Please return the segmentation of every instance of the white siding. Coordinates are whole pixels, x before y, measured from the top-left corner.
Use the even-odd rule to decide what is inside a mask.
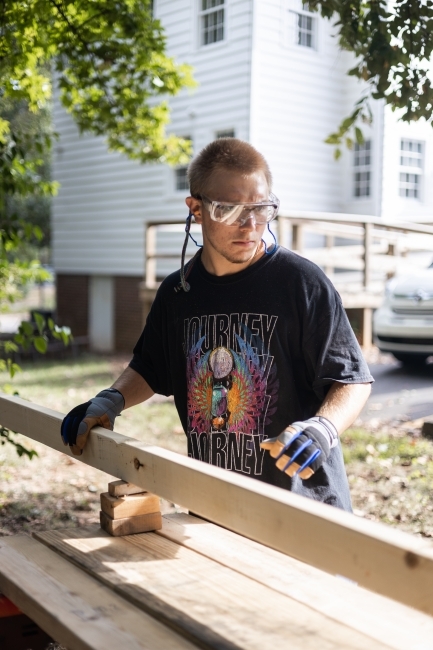
[[[253,72],[251,141],[268,158],[274,177],[274,190],[281,200],[282,210],[309,210],[338,211],[342,209],[342,165],[333,160],[333,148],[324,143],[324,139],[335,130],[344,114],[345,71],[347,67],[346,58],[339,52],[336,41],[332,37],[331,23],[315,15],[317,31],[317,47],[312,49],[296,43],[297,10],[301,8],[301,2],[294,0],[256,0],[253,58],[254,66]]]
[[[431,125],[426,124],[424,120],[410,124],[398,121],[398,114],[387,107],[385,111],[384,140],[384,170],[382,212],[383,216],[388,219],[415,220],[419,218],[433,221],[433,130]],[[424,142],[424,165],[422,177],[421,194],[420,199],[406,198],[400,198],[399,193],[400,153],[400,143],[402,138]]]
[[[54,177],[62,184],[53,209],[53,239],[54,265],[57,272],[108,275],[141,275],[144,267],[144,224],[145,220],[186,218],[185,192],[175,192],[174,170],[166,166],[153,164],[140,165],[116,154],[108,153],[102,138],[79,136],[72,121],[56,102],[54,115],[55,127],[60,134],[54,157]],[[212,140],[218,130],[234,128],[237,136],[245,139],[249,137],[250,44],[252,15],[252,0],[226,0],[227,28],[225,41],[199,48],[198,19],[198,0],[157,0],[155,11],[166,30],[168,53],[180,62],[187,62],[193,65],[198,86],[194,91],[184,91],[177,97],[170,100],[173,111],[170,129],[177,134],[192,137],[196,151]],[[178,262],[173,262],[173,268],[178,267]]]

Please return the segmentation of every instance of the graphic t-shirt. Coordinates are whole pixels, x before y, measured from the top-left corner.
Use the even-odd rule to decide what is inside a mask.
[[[259,447],[263,438],[275,436],[296,420],[303,420],[315,415],[333,382],[360,383],[373,381],[336,290],[322,271],[311,262],[279,246],[274,254],[266,255],[244,270],[232,275],[218,277],[207,272],[198,257],[188,278],[190,292],[176,291],[180,281],[179,271],[166,278],[158,291],[143,332],[135,348],[130,367],[143,376],[155,393],[173,396],[188,442],[189,456],[345,509],[352,509],[340,444],[332,449],[329,458],[310,479],[291,478],[275,466],[275,459]]]

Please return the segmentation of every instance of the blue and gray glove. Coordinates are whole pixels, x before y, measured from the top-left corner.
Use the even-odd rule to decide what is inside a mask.
[[[61,434],[64,445],[70,445],[73,455],[81,455],[91,429],[96,426],[101,426],[108,429],[113,430],[115,419],[120,414],[124,407],[125,403],[123,396],[119,391],[113,388],[110,388],[102,391],[89,401],[74,408],[66,415],[62,422],[61,429]]]
[[[338,444],[338,433],[335,427],[328,419],[321,416],[316,416],[304,421],[298,421],[292,424],[277,437],[262,440],[261,448],[269,451],[271,456],[276,459],[276,465],[280,470],[285,472],[291,477],[298,475],[303,479],[309,479],[329,457],[330,450]]]

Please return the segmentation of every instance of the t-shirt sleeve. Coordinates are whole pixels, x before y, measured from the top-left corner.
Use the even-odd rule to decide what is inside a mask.
[[[168,346],[165,337],[167,320],[164,316],[164,308],[163,301],[159,292],[158,292],[150,311],[143,331],[133,351],[133,357],[128,366],[134,370],[142,376],[147,382],[154,392],[162,395],[169,396],[173,394],[171,382]]]
[[[370,383],[374,381],[348,319],[339,295],[332,285],[326,284],[310,303],[310,312],[306,319],[306,335],[303,341],[303,350],[314,392],[322,400],[325,396],[329,385],[335,381],[343,383]]]

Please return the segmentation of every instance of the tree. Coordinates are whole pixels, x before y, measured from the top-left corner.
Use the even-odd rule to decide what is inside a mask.
[[[56,192],[56,184],[49,180],[47,165],[53,138],[49,117],[53,75],[59,90],[59,99],[81,130],[105,136],[109,147],[141,162],[187,163],[191,152],[190,141],[166,133],[169,116],[167,97],[194,85],[189,66],[179,64],[165,54],[165,39],[160,22],[152,17],[152,0],[3,0],[0,4],[0,309],[14,301],[28,282],[44,280],[46,273],[37,262],[23,255],[23,243],[41,239],[44,234],[36,219],[35,200],[40,209],[45,199]],[[1,344],[0,368],[7,368],[12,376],[18,369],[11,356],[17,348],[32,345],[40,352],[45,352],[48,334],[67,342],[69,332],[39,318],[34,328],[24,322],[14,341]],[[10,437],[10,433],[0,427],[0,441],[13,442],[21,454],[27,452]]]
[[[327,142],[336,145],[336,158],[340,153],[340,146],[344,140],[350,148],[354,140],[362,144],[363,138],[359,123],[363,121],[369,123],[373,120],[370,105],[371,99],[381,99],[394,110],[398,110],[400,119],[407,122],[424,119],[431,124],[433,107],[433,91],[431,77],[431,60],[433,49],[433,0],[310,0],[308,4],[312,11],[316,10],[329,19],[336,19],[339,43],[342,48],[353,53],[356,58],[356,64],[348,74],[364,81],[366,85],[365,91],[355,106],[352,114],[342,121],[337,131],[328,138]]]

